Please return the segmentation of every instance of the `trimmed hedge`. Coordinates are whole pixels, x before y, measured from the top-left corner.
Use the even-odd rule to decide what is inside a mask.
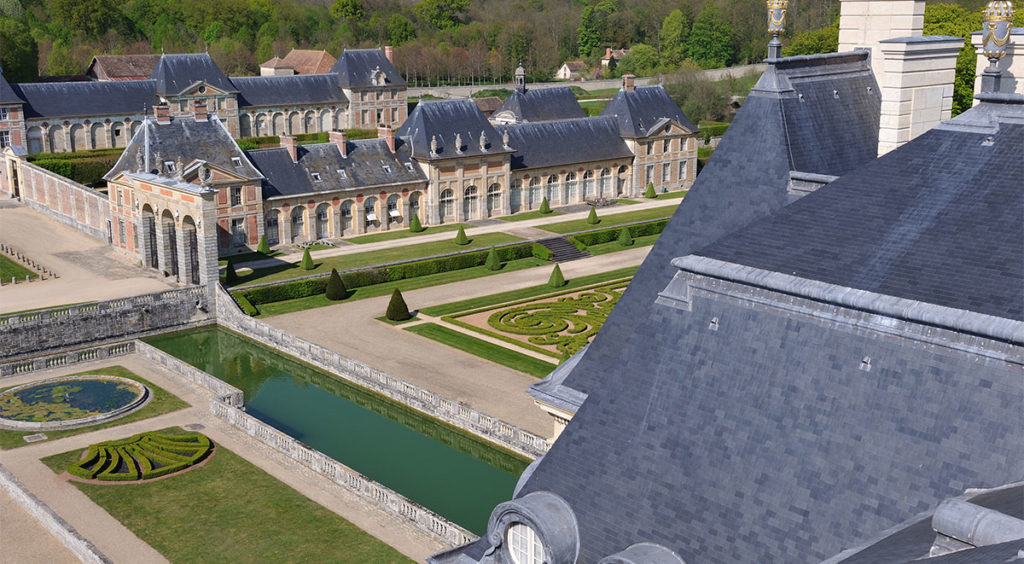
[[[233,296],[239,305],[247,315],[252,316],[258,315],[258,309],[244,296],[239,293],[237,294],[233,294]]]
[[[90,446],[86,456],[80,461],[69,466],[67,470],[70,474],[86,479],[96,479],[106,481],[130,481],[160,477],[189,467],[204,459],[212,449],[212,443],[206,436],[199,433],[180,435],[169,435],[156,432],[146,432],[125,439],[102,442]]]
[[[539,259],[549,261],[553,258],[553,251],[542,245],[538,243],[531,243],[531,252],[533,256]]]
[[[616,227],[604,230],[585,233],[570,236],[566,238],[581,250],[585,250],[589,246],[618,240],[623,228]],[[657,221],[628,226],[630,236],[634,238],[661,233],[664,229],[668,222],[668,218]]]
[[[103,176],[117,163],[118,155],[108,156],[81,157],[71,158],[52,158],[35,160],[33,164],[70,179],[81,184],[90,185],[96,185],[104,183]]]

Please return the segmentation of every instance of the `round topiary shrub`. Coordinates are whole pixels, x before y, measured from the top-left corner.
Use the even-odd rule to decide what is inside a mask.
[[[649,182],[645,191],[644,196],[646,198],[653,199],[657,197],[657,195],[654,188],[653,183]]]
[[[550,287],[557,288],[564,286],[566,282],[562,273],[559,265],[556,264],[549,278],[548,284]]]
[[[597,215],[595,207],[591,207],[589,214],[586,221],[589,224],[593,225],[598,224],[600,220]]]
[[[396,288],[393,292],[386,312],[386,318],[391,321],[404,321],[410,319],[411,317],[408,307],[399,289]]]
[[[410,223],[409,230],[414,233],[418,233],[424,231],[425,229],[421,224],[420,220],[418,215],[413,214]]]
[[[467,245],[470,241],[467,236],[465,232],[464,227],[460,225],[460,226],[455,239],[455,244],[460,245]]]
[[[108,481],[129,481],[150,479],[178,472],[203,460],[210,452],[213,446],[209,438],[200,433],[172,434],[156,432],[146,432],[124,439],[98,443],[90,446],[84,459],[66,468],[69,473],[80,478]]]
[[[305,247],[300,265],[303,270],[313,270],[315,267],[314,261],[311,257],[309,249]]]
[[[332,268],[330,277],[327,284],[325,294],[326,298],[330,300],[335,301],[344,299],[348,296],[348,292],[341,277],[335,268]]]
[[[617,241],[619,245],[625,247],[633,245],[634,242],[632,236],[628,227],[623,227],[620,231]]]

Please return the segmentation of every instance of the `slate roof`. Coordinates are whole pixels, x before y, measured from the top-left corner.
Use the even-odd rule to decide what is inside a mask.
[[[120,116],[144,113],[159,101],[156,92],[156,83],[152,79],[141,81],[104,81],[14,84],[13,88],[16,94],[26,102],[25,109],[25,118],[52,118],[106,116]]]
[[[291,67],[299,74],[322,74],[331,72],[331,69],[337,60],[325,50],[315,50],[293,49],[281,60],[285,65]]]
[[[528,122],[534,122],[587,117],[586,112],[581,108],[569,87],[554,87],[552,88],[532,89],[523,91],[515,90],[494,113],[499,114],[507,111],[516,117],[517,121]]]
[[[426,182],[426,178],[411,158],[408,144],[396,138],[396,153],[391,154],[384,139],[348,140],[348,157],[342,157],[339,148],[331,143],[298,146],[298,161],[293,163],[286,149],[280,148],[254,150],[247,152],[252,161],[266,178],[263,184],[263,198],[268,198],[356,189],[365,190],[373,187],[404,183]],[[312,173],[319,173],[321,180],[317,181],[313,179]],[[345,170],[344,178],[337,170]],[[389,166],[390,172],[384,171],[384,166]]]
[[[633,154],[620,136],[615,121],[609,118],[583,118],[576,119],[497,126],[498,134],[508,131],[510,146],[515,149],[511,159],[512,170],[545,168],[621,158],[632,158]]]
[[[685,116],[678,106],[660,85],[637,87],[631,92],[621,88],[601,113],[601,117],[615,117],[619,124],[621,136],[629,138],[639,138],[646,137],[653,126],[661,120],[666,118],[674,120],[691,131],[698,131],[697,126]]]
[[[150,76],[156,82],[156,93],[162,96],[175,95],[179,94],[190,86],[200,81],[225,92],[232,92],[236,91],[230,80],[219,68],[207,53],[197,54],[164,54]]]
[[[24,100],[15,92],[10,84],[0,71],[0,104],[19,104],[24,103]]]
[[[338,74],[340,86],[347,88],[375,87],[372,81],[374,71],[378,68],[386,74],[388,86],[404,86],[408,84],[380,49],[346,49],[330,71]]]
[[[348,100],[337,83],[336,74],[312,74],[308,75],[242,77],[232,77],[231,81],[239,94],[238,104],[240,107],[324,104],[343,104]]]
[[[192,117],[173,118],[169,124],[157,124],[153,119],[146,119],[131,140],[114,167],[103,178],[107,180],[113,179],[119,172],[153,174],[166,178],[174,178],[177,174],[169,173],[163,167],[164,161],[175,161],[180,157],[185,170],[198,161],[208,163],[232,174],[251,180],[263,178],[262,174],[254,168],[244,153],[238,146],[222,122],[215,116],[211,116],[206,122],[198,122]],[[148,148],[150,171],[144,171],[145,156]],[[240,163],[237,167],[231,159],[240,158]]]
[[[136,55],[100,55],[94,56],[85,74],[99,80],[143,80],[150,76],[160,60],[161,55],[134,54]]]
[[[396,136],[404,139],[412,145],[412,156],[419,160],[440,159],[510,152],[504,148],[500,134],[479,110],[473,101],[466,99],[459,100],[421,101],[400,128],[396,132]],[[455,145],[455,136],[460,134],[462,143],[462,153],[457,152]],[[437,153],[432,155],[430,145],[435,136],[437,141]],[[481,150],[479,140],[482,132],[486,138],[485,150]]]

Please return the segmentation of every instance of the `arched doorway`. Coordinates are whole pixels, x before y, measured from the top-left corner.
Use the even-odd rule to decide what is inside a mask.
[[[280,214],[278,210],[271,210],[266,216],[265,235],[269,245],[276,245],[280,243],[280,228],[279,224],[280,218]]]
[[[454,192],[450,189],[445,189],[440,193],[439,202],[439,211],[440,219],[442,223],[454,215]]]
[[[470,186],[464,190],[463,207],[464,220],[476,219],[478,212],[478,192],[476,186]]]
[[[396,223],[401,224],[403,221],[398,205],[399,196],[396,194],[391,194],[386,200],[388,223]]]
[[[330,205],[323,203],[316,208],[316,239],[324,239],[331,236],[330,229]]]
[[[305,210],[305,206],[299,205],[294,208],[291,213],[291,242],[301,242],[305,241],[304,221]]]
[[[342,232],[341,235],[345,235],[352,227],[352,210],[353,202],[350,200],[346,200],[341,205],[341,228]]]
[[[142,233],[143,251],[143,265],[157,270],[159,267],[158,256],[157,233],[155,213],[149,204],[145,204],[142,208],[142,216],[140,224]]]
[[[159,254],[160,262],[160,268],[163,272],[165,276],[177,276],[178,273],[177,232],[174,218],[170,210],[164,210],[160,218],[160,226],[162,237]]]
[[[616,183],[616,196],[622,196],[627,190],[626,184],[628,176],[628,167],[624,165],[618,168],[617,178]]]
[[[554,204],[558,198],[558,175],[550,175],[547,179],[545,187],[545,196],[550,204]]]
[[[107,148],[107,141],[105,133],[107,127],[102,123],[93,123],[90,129],[90,138],[91,146],[96,149]]]
[[[377,198],[373,197],[367,197],[363,203],[365,215],[365,223],[367,231],[372,229],[375,230],[379,229],[381,223],[377,213],[376,204],[377,206]]]
[[[592,171],[586,171],[583,176],[583,196],[584,200],[593,198],[595,196],[594,191],[594,176]]]
[[[199,256],[197,232],[196,225],[190,216],[185,216],[182,221],[182,232],[184,256],[184,260],[181,266],[181,273],[180,280],[190,284],[200,284]]]
[[[530,179],[529,186],[529,201],[528,206],[530,210],[539,207],[542,198],[541,181],[539,177],[535,176]]]
[[[411,221],[412,216],[419,216],[420,209],[422,196],[420,192],[414,192],[409,195],[409,212],[410,216],[408,219]]]
[[[58,124],[50,127],[49,134],[50,152],[67,152],[67,146],[65,141],[64,128]]]
[[[576,174],[573,172],[566,173],[564,197],[563,203],[565,204],[578,201],[577,186],[577,181]]]
[[[517,179],[512,181],[509,194],[510,206],[510,213],[517,213],[522,207],[522,179]]]
[[[240,137],[249,137],[253,136],[252,129],[252,117],[248,114],[243,114],[239,116],[239,125]]]
[[[487,217],[490,217],[500,211],[501,203],[501,189],[499,183],[493,183],[488,188],[486,198],[486,209]]]

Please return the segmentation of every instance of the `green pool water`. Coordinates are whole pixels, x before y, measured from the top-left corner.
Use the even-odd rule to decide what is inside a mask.
[[[484,533],[490,512],[496,504],[511,498],[515,483],[527,464],[525,460],[404,406],[333,377],[320,370],[279,353],[259,343],[217,326],[146,338],[146,342],[243,390],[248,413],[479,535]]]

